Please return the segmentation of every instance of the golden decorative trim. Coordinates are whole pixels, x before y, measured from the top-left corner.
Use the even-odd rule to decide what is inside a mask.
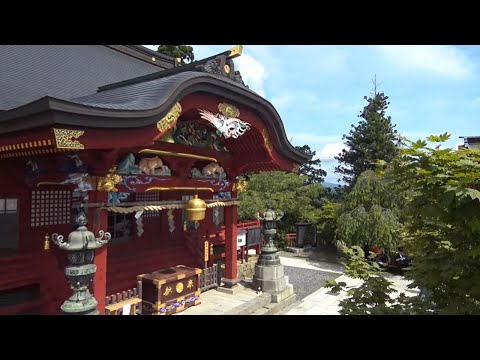
[[[140,153],[146,153],[153,154],[166,155],[180,157],[181,157],[204,160],[216,162],[218,161],[215,158],[202,156],[198,155],[184,153],[180,153],[167,151],[158,150],[150,149],[143,149],[138,152]]]
[[[172,291],[172,289],[169,285],[168,288],[167,286],[163,294],[164,296],[168,296]]]
[[[186,274],[181,274],[177,275],[177,280],[180,280],[186,277]]]
[[[184,288],[184,286],[182,282],[178,282],[176,286],[176,288],[175,288],[177,293],[180,294],[183,292]]]
[[[184,300],[185,298],[185,296],[180,296],[182,297],[177,298],[177,302],[180,302]]]
[[[80,143],[77,139],[83,135],[84,135],[85,131],[81,130],[64,129],[60,129],[54,128],[54,133],[56,145],[58,149],[79,149],[83,150],[85,148],[83,144]]]
[[[189,289],[193,288],[193,280],[191,279],[189,279],[187,284],[187,288]]]
[[[28,156],[44,154],[55,153],[61,151],[63,151],[68,152],[73,150],[66,149],[46,148],[44,149],[39,149],[26,151],[20,151],[8,153],[0,154],[0,158],[14,158]],[[19,151],[20,150],[21,150],[21,145],[20,147]]]
[[[180,115],[182,111],[182,107],[178,101],[167,114],[167,115],[163,117],[160,121],[157,122],[157,127],[160,133],[163,133],[169,129],[173,126],[174,126]]]
[[[231,70],[230,66],[227,64],[225,64],[224,67],[224,71],[228,74],[230,74]]]
[[[7,145],[4,145],[0,146],[0,152],[6,152],[10,151],[21,150],[31,148],[47,146],[47,141],[45,140],[34,140],[33,142],[23,143],[19,143]]]
[[[299,172],[300,166],[299,164],[295,164],[292,169],[292,173],[293,172],[298,174]]]
[[[199,275],[202,273],[202,270],[197,268],[198,269],[195,269],[196,274]]]
[[[262,131],[262,134],[264,141],[265,146],[270,153],[272,152],[273,148],[269,138],[268,132],[266,128],[265,127]]]
[[[230,50],[230,55],[229,53],[228,58],[234,58],[240,56],[242,56],[241,55],[243,51],[243,45],[237,45]]]
[[[226,103],[219,103],[218,108],[219,112],[225,116],[229,118],[237,118],[240,116],[240,112],[238,108],[233,105]]]
[[[243,180],[241,180],[239,181],[234,183],[232,187],[232,191],[240,192],[244,192],[246,189],[248,184],[247,181]]]
[[[214,192],[214,189],[207,187],[153,187],[146,189],[145,192],[152,191],[166,191],[185,190],[206,191]]]
[[[154,284],[159,285],[165,284],[166,282],[166,280],[165,279],[157,280],[159,279],[155,279],[153,280]]]
[[[109,174],[108,174],[104,177],[100,177],[98,178],[97,189],[98,191],[117,192],[118,190],[115,186],[122,181],[122,177],[120,175],[116,174],[115,173],[117,167],[115,166],[109,170]]]

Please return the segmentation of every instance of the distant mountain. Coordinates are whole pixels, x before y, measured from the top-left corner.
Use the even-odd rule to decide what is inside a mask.
[[[334,189],[335,188],[339,186],[341,184],[328,182],[323,182],[322,185],[328,188]]]

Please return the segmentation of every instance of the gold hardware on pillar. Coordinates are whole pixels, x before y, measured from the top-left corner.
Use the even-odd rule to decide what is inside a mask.
[[[45,234],[44,239],[44,250],[50,250],[50,239],[48,234],[49,233]]]
[[[209,258],[209,242],[207,239],[204,243],[204,261],[207,262],[208,262]]]
[[[213,245],[214,244],[210,243],[210,256],[213,256]]]
[[[206,208],[206,204],[204,200],[198,198],[198,195],[195,195],[194,199],[189,200],[186,206],[187,218],[191,221],[199,221],[204,219],[205,217]]]

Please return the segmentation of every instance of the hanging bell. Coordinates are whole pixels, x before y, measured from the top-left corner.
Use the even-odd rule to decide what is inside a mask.
[[[199,221],[204,219],[205,217],[206,208],[206,204],[204,200],[198,198],[198,195],[195,195],[194,199],[189,200],[186,206],[187,218],[191,221]]]

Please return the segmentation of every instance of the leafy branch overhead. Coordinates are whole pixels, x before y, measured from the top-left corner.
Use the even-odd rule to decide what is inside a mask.
[[[194,51],[192,46],[188,45],[159,45],[157,51],[161,53],[181,60],[180,61],[181,65],[194,61]]]

